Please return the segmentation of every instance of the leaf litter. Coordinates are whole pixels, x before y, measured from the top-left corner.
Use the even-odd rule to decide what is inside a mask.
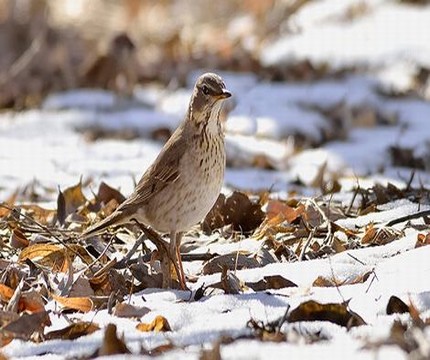
[[[130,256],[126,256],[128,243],[121,240],[121,232],[137,240],[140,228],[132,225],[117,229],[98,237],[99,249],[80,241],[78,234],[98,219],[108,215],[105,204],[114,204],[112,210],[124,200],[124,195],[103,182],[93,199],[86,199],[80,182],[76,185],[59,192],[57,213],[39,211],[35,213],[30,206],[14,208],[2,215],[6,225],[2,253],[4,257],[11,259],[2,275],[0,286],[0,300],[4,308],[2,318],[2,344],[6,345],[15,338],[40,342],[51,339],[76,339],[99,330],[99,324],[78,319],[62,329],[49,331],[51,312],[47,306],[54,301],[57,305],[55,312],[66,315],[91,312],[95,309],[110,309],[113,316],[139,320],[152,313],[151,307],[131,305],[123,302],[122,298],[162,284],[153,280],[163,275],[157,262],[157,248],[150,242]],[[399,189],[390,184],[385,188],[379,185],[366,190],[356,189],[362,201],[356,206],[346,206],[333,200],[328,203],[324,197],[320,199],[274,198],[265,194],[245,194],[237,191],[227,197],[222,195],[195,235],[201,237],[198,232],[224,239],[233,245],[247,238],[254,239],[270,256],[264,264],[253,252],[243,250],[224,254],[212,253],[208,259],[201,262],[200,269],[188,280],[195,283],[200,276],[220,274],[217,281],[210,283],[192,298],[196,301],[220,294],[242,294],[275,291],[298,288],[296,283],[280,274],[265,275],[256,281],[241,281],[240,270],[260,268],[268,264],[291,263],[313,259],[325,259],[348,250],[386,245],[402,239],[409,228],[413,228],[412,221],[404,221],[401,228],[372,223],[351,229],[338,224],[338,220],[352,220],[370,211],[379,212],[378,207],[403,198],[410,200],[419,199],[421,206],[423,189]],[[328,321],[349,328],[366,324],[359,314],[350,310],[347,304],[321,303],[311,300],[302,302],[293,310],[288,310],[282,321],[286,324],[307,321]],[[334,274],[320,275],[311,284],[315,289],[367,283],[374,272],[364,269],[362,273],[349,278],[336,278]],[[254,337],[263,341],[290,341],[292,335],[268,324],[250,319],[248,323]],[[140,322],[134,326],[141,331],[173,331],[167,319],[158,315],[150,323]],[[387,305],[387,314],[410,312],[410,307],[393,295]],[[129,352],[121,339],[117,339],[112,349],[102,346],[97,354]],[[418,233],[415,247],[427,245],[427,234]],[[183,258],[187,261],[199,258],[196,249]],[[115,270],[116,261],[128,261],[121,269]],[[391,336],[399,337],[400,332],[393,327]],[[112,328],[104,335],[110,338],[114,335]],[[410,350],[410,346],[400,343],[401,347]],[[229,341],[239,341],[240,335]],[[163,351],[174,351],[174,346]],[[108,246],[114,251],[105,251]],[[17,306],[11,306],[13,300]]]

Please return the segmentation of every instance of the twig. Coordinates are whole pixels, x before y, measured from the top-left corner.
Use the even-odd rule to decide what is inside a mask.
[[[92,272],[92,267],[98,262],[101,260],[101,259],[106,253],[108,249],[112,243],[115,236],[111,236],[109,241],[101,253],[93,262],[88,265],[84,271],[84,273],[89,270],[91,270]]]
[[[354,192],[353,196],[349,205],[346,213],[349,214],[351,211],[356,198],[360,190],[360,185],[358,179],[357,180],[357,186]]]
[[[409,191],[411,188],[412,183],[416,173],[414,168],[414,170],[411,171],[411,174],[409,179],[406,185],[405,191]]]
[[[396,224],[404,222],[410,220],[420,218],[426,216],[430,216],[430,210],[426,210],[424,211],[423,211],[408,215],[394,219],[390,221],[385,224],[387,226],[392,226]]]
[[[336,278],[334,272],[333,266],[332,264],[331,257],[329,254],[328,258],[331,272],[334,284],[338,293],[342,300],[343,304],[348,304],[342,294],[339,288],[339,286],[336,280]]]
[[[351,257],[353,259],[358,262],[362,265],[366,265],[365,263],[360,260],[356,257],[352,255],[349,253],[346,254]]]
[[[308,201],[312,203],[316,209],[320,214],[326,224],[327,228],[327,234],[325,239],[323,243],[327,245],[329,241],[329,240],[332,236],[332,229],[330,220],[329,220],[324,212],[318,204],[313,199],[309,198]]]
[[[126,267],[132,257],[139,247],[143,242],[144,241],[143,234],[136,240],[136,241],[133,246],[129,251],[124,257],[123,259],[116,263],[115,268],[118,269],[122,269]]]
[[[116,259],[115,258],[111,260],[95,273],[94,272],[94,277],[96,278],[100,276],[110,269],[114,267],[116,263]]]
[[[305,252],[310,243],[314,236],[316,230],[315,228],[311,230],[307,239],[301,251],[300,255],[298,259],[298,261],[302,261],[304,257]]]
[[[55,240],[81,259],[84,263],[86,263],[86,259],[78,252],[76,251],[68,245],[61,239],[56,235],[47,227],[41,224],[29,216],[24,213],[19,212],[19,216],[22,216],[26,219],[34,224],[46,232],[47,232],[48,235],[52,236]],[[16,207],[11,207],[2,203],[0,206],[1,207],[5,208],[11,211],[12,215],[19,221],[19,217],[18,218],[16,217],[17,209],[20,209]]]

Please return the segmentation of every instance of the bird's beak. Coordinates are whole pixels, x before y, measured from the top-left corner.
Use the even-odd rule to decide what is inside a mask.
[[[217,95],[218,99],[226,99],[230,97],[231,97],[232,94],[227,90],[225,89],[223,89],[223,92],[219,95],[218,96]]]

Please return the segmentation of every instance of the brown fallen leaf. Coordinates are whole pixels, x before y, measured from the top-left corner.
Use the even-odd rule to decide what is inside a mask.
[[[68,309],[77,310],[83,312],[88,312],[92,310],[94,306],[94,304],[92,300],[88,297],[70,297],[70,298],[58,296],[52,294],[52,298],[60,304],[63,308]]]
[[[100,329],[98,325],[91,322],[85,322],[79,321],[64,328],[57,330],[52,331],[45,334],[45,339],[48,340],[56,339],[69,340],[73,340],[78,338],[82,336],[88,335]]]
[[[418,248],[423,246],[430,245],[430,232],[426,234],[421,234],[420,232],[417,236],[417,240],[415,244],[415,248]]]
[[[27,247],[22,250],[19,255],[18,260],[19,262],[24,263],[27,258],[38,264],[45,266],[51,267],[53,271],[65,272],[69,271],[71,260],[67,252],[64,248],[59,245],[49,244],[35,244]]]
[[[89,279],[90,284],[96,295],[101,296],[108,296],[112,293],[115,293],[121,295],[129,294],[132,286],[121,273],[114,269],[110,268],[107,271],[100,275]]]
[[[261,210],[261,206],[258,202],[254,202],[244,193],[236,191],[226,199],[224,195],[220,195],[215,204],[202,223],[203,232],[210,233],[216,229],[227,225],[231,225],[233,230],[248,233],[253,231],[262,223],[265,216],[264,212]]]
[[[312,286],[317,287],[332,287],[339,286],[343,285],[343,281],[336,279],[331,276],[330,277],[318,276],[314,281],[312,284]]]
[[[388,302],[386,309],[386,313],[389,315],[396,313],[408,313],[409,311],[409,306],[402,301],[401,299],[395,296],[391,296]]]
[[[170,343],[160,345],[150,349],[151,350],[147,350],[142,348],[141,353],[141,355],[145,355],[154,357],[155,356],[161,355],[168,352],[178,348],[178,346],[177,346],[171,342],[168,342]]]
[[[409,299],[409,312],[412,320],[413,326],[414,326],[420,329],[424,329],[426,326],[425,322],[421,319],[420,313],[418,309],[412,301],[413,300]]]
[[[79,276],[73,283],[70,288],[68,288],[63,291],[63,288],[61,294],[62,296],[66,296],[71,298],[76,297],[90,297],[95,295],[94,291],[92,288],[88,279],[82,276]]]
[[[32,314],[24,313],[17,319],[2,327],[2,333],[9,337],[26,340],[30,339],[34,333],[43,334],[43,330],[45,326],[50,326],[51,324],[48,312],[43,311],[41,312],[37,312]]]
[[[146,323],[139,323],[136,327],[137,330],[144,332],[148,332],[152,331],[159,332],[163,332],[172,331],[167,319],[160,315],[159,315],[155,317],[155,318],[152,322],[148,324]]]
[[[124,195],[123,195],[117,190],[111,187],[107,184],[105,182],[101,182],[99,186],[98,192],[96,196],[97,201],[98,201],[106,205],[107,204],[112,200],[115,200],[117,204],[121,204],[126,199]]]
[[[269,276],[264,276],[264,277],[261,281],[251,283],[247,282],[246,285],[255,291],[264,291],[270,289],[278,289],[290,287],[297,287],[297,285],[291,281],[287,279],[286,279],[280,275],[273,275]]]
[[[127,354],[131,353],[127,347],[124,341],[124,337],[118,338],[117,333],[117,328],[115,324],[108,324],[105,330],[105,334],[103,339],[103,343],[96,353],[96,356],[106,356],[118,354]]]
[[[16,249],[20,248],[24,248],[28,246],[29,245],[29,241],[22,231],[20,229],[16,228],[15,228],[12,232],[9,242],[10,246],[11,246]]]
[[[57,200],[57,215],[60,222],[63,221],[63,223],[68,216],[76,211],[80,206],[84,205],[87,201],[82,191],[82,181],[75,185],[70,187],[63,191],[59,190],[59,194]]]
[[[56,215],[56,211],[52,209],[46,209],[41,207],[41,206],[35,204],[32,204],[28,205],[20,205],[21,209],[25,210],[26,214],[32,218],[34,220],[39,223],[44,225],[48,225],[53,224]]]
[[[313,300],[309,300],[299,305],[298,307],[291,311],[287,318],[288,322],[309,321],[329,321],[345,327],[349,328],[366,324],[362,318],[358,315],[349,310],[345,304],[328,303],[324,305]]]
[[[30,290],[20,294],[19,298],[17,300],[17,312],[20,313],[25,311],[31,313],[44,311],[44,303],[40,294],[34,290]],[[8,303],[14,295],[15,291],[11,288],[4,284],[0,284],[0,300],[5,303]]]
[[[43,298],[39,292],[34,290],[30,290],[22,293],[20,298],[18,302],[18,310],[19,312],[23,312],[25,311],[29,313],[41,312],[45,311]]]
[[[285,202],[278,200],[270,200],[268,203],[266,212],[267,214],[267,218],[269,221],[274,218],[279,216],[282,221],[286,221],[289,223],[293,222],[300,216],[304,213],[305,209],[304,205],[300,203],[297,207],[290,206]]]
[[[0,206],[0,218],[4,217],[10,214],[11,210],[7,209],[9,208],[13,208],[19,193],[17,189],[13,194],[8,197],[4,202],[2,202],[5,206],[5,207]]]
[[[64,225],[66,217],[66,203],[64,195],[60,188],[59,190],[58,188],[57,205],[57,219],[60,225]]]
[[[221,343],[220,341],[216,341],[213,345],[211,349],[205,350],[207,349],[202,349],[199,356],[199,360],[221,360],[221,353],[220,349]]]
[[[114,315],[119,317],[132,318],[139,318],[145,315],[151,311],[149,308],[145,307],[137,307],[127,303],[122,302],[124,303],[117,304],[114,309],[113,314]]]
[[[0,284],[0,299],[1,301],[6,303],[10,300],[14,293],[14,290],[8,286],[4,284]]]
[[[210,260],[203,266],[202,273],[205,275],[221,272],[224,266],[233,272],[233,270],[248,269],[260,267],[258,260],[251,256],[249,256],[250,254],[246,252],[234,252],[228,254],[217,256]]]
[[[319,287],[331,287],[356,284],[365,282],[372,273],[372,271],[367,271],[362,274],[360,274],[355,277],[342,280],[337,279],[330,275],[331,276],[320,276],[316,279],[314,281],[312,285],[312,286]]]
[[[385,226],[378,229],[373,223],[366,227],[366,231],[361,241],[362,244],[379,245],[384,245],[393,241],[399,238],[402,234],[402,232],[392,227]]]

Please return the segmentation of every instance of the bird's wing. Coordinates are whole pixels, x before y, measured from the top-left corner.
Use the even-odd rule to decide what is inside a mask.
[[[178,180],[180,176],[179,165],[185,151],[187,145],[186,141],[181,141],[182,139],[181,129],[178,129],[172,136],[170,140],[166,144],[157,158],[148,170],[144,174],[140,180],[134,191],[127,200],[120,205],[117,210],[125,212],[133,212],[137,208],[148,202],[154,195],[158,193],[170,184]]]

